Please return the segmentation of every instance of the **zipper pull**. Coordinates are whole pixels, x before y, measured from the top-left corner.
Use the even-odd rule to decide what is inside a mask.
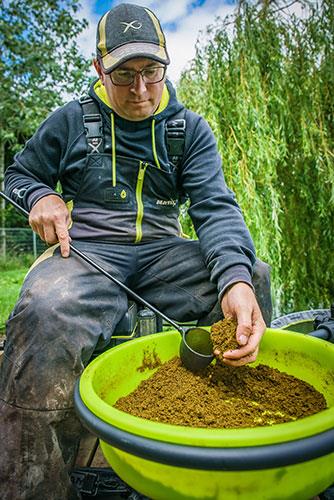
[[[140,168],[138,174],[138,180],[143,180],[146,168],[147,168],[148,163],[143,163],[141,160],[140,162]]]

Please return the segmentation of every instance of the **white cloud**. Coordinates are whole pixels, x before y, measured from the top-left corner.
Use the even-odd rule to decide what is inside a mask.
[[[170,66],[168,69],[168,74],[172,81],[177,82],[181,72],[195,55],[195,45],[200,31],[205,31],[207,26],[214,23],[216,17],[219,16],[223,18],[227,15],[233,12],[233,8],[225,5],[213,10],[204,6],[195,10],[181,21],[176,32],[170,32],[166,31],[167,44],[171,60]]]
[[[190,3],[189,0],[177,0],[179,1],[171,0],[165,0],[167,1],[154,2],[156,3],[151,2],[151,7],[159,19],[161,23],[165,23],[174,22],[186,15],[187,11],[187,5]]]
[[[92,9],[92,3],[88,0],[81,0],[81,8],[77,15],[80,19],[84,18],[88,21],[89,25],[79,36],[77,40],[80,49],[84,56],[88,58],[92,57],[95,53],[96,35],[96,30],[98,21],[100,16],[95,14]]]
[[[206,26],[213,23],[217,15],[223,17],[232,12],[234,7],[224,5],[222,1],[209,0],[202,6],[192,10],[188,15],[187,10],[192,3],[187,0],[174,0],[140,1],[136,0],[132,2],[128,0],[128,3],[135,3],[152,9],[155,13],[162,23],[176,23],[177,29],[173,31],[165,29],[165,33],[169,55],[170,55],[171,63],[168,69],[168,76],[176,84],[182,70],[186,67],[187,63],[195,56],[195,44],[200,30],[205,30]],[[78,41],[79,46],[83,54],[87,57],[91,57],[95,50],[96,28],[100,16],[93,12],[94,3],[89,0],[81,0],[82,7],[79,13],[80,17],[85,18],[89,21],[89,27],[79,36]],[[93,68],[91,73],[94,74]]]

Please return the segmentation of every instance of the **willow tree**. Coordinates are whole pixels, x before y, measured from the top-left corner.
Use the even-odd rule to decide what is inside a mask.
[[[241,1],[233,18],[218,19],[198,40],[196,54],[189,69],[183,73],[179,86],[179,94],[186,105],[205,116],[216,134],[227,184],[235,191],[256,245],[258,256],[272,265],[273,291],[276,314],[317,307],[328,307],[334,300],[334,89],[334,0],[324,0],[318,4],[311,2],[294,2],[294,6],[308,8],[302,16],[288,15],[284,4],[268,1],[256,5]]]
[[[6,160],[35,129],[51,110],[62,103],[66,94],[76,94],[87,81],[88,63],[79,52],[76,42],[78,36],[88,23],[75,17],[79,7],[79,0],[7,0],[0,2],[0,112],[0,179],[2,183]]]

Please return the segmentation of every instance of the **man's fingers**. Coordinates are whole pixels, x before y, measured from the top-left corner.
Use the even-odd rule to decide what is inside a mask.
[[[44,237],[43,238],[46,243],[50,245],[55,244],[58,240],[56,232],[54,227],[53,224],[47,223],[49,224],[44,224],[42,227]]]
[[[57,224],[55,230],[56,230],[57,240],[59,241],[61,254],[64,257],[68,257],[70,253],[70,239],[68,231],[66,227],[65,227],[61,224]]]
[[[52,224],[42,225],[31,224],[32,229],[38,234],[40,238],[48,244],[51,245],[59,242],[60,244],[61,255],[64,257],[68,257],[70,253],[70,239],[68,231],[62,224],[58,225],[55,228]]]
[[[30,225],[33,231],[44,241],[44,232],[43,227],[37,225],[33,223],[30,223]]]
[[[263,322],[259,321],[253,325],[253,332],[249,336],[246,344],[238,349],[227,351],[224,354],[224,360],[231,360],[236,361],[245,359],[249,357],[254,357],[253,362],[257,355],[259,349],[259,345],[263,334]],[[250,360],[245,362],[251,362]]]
[[[257,357],[258,351],[258,347],[255,347],[253,351],[246,348],[241,348],[231,351],[227,351],[224,355],[223,360],[224,364],[235,367],[241,366],[255,361]],[[221,350],[215,349],[213,354],[217,357],[221,354]]]
[[[263,320],[261,312],[252,289],[247,283],[239,282],[230,287],[224,295],[222,300],[221,305],[224,316],[229,315],[233,315],[237,322],[236,339],[239,345],[239,349],[230,350],[223,353],[223,362],[231,366],[240,366],[255,361],[258,353],[260,341],[265,330],[265,324]]]
[[[60,243],[60,249],[63,257],[68,257],[70,252],[70,239],[68,231],[69,220],[70,218],[66,205],[62,199],[57,195],[50,194],[37,201],[30,211],[29,222],[33,230],[48,244]]]
[[[251,335],[253,331],[252,318],[252,310],[245,307],[246,308],[238,308],[236,312],[237,327],[236,334],[236,338],[240,346],[243,346],[247,344]]]
[[[257,357],[258,352],[257,349],[254,353],[250,354],[239,359],[235,359],[225,358],[225,356],[223,361],[225,365],[236,367],[242,366],[246,364],[251,363],[255,361]]]
[[[238,317],[238,323],[236,333],[236,338],[240,346],[243,346],[247,344],[252,333],[252,326],[244,321],[240,321]]]
[[[224,358],[231,359],[240,359],[247,356],[251,355],[255,352],[257,351],[261,339],[261,335],[259,335],[255,333],[253,333],[253,334],[249,336],[247,344],[237,349],[227,351],[223,354]]]
[[[238,348],[239,349],[230,350],[223,353],[224,359],[240,359],[247,356],[251,355],[255,352],[256,348],[256,344],[254,345],[247,344],[246,346]]]

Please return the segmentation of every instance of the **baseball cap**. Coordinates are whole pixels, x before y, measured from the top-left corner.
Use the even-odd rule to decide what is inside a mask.
[[[105,73],[109,73],[128,60],[140,57],[145,57],[159,62],[163,64],[168,65],[170,61],[166,47],[165,37],[159,21],[153,12],[145,7],[134,5],[135,4],[122,3],[104,14],[98,23],[97,32],[97,40],[96,44],[97,56],[101,63]]]

